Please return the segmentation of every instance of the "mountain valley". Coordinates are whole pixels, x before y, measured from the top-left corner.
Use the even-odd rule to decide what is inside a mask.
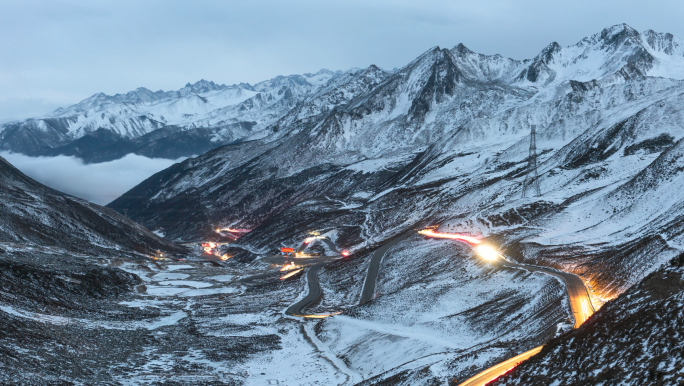
[[[105,162],[131,153],[170,159],[192,157],[154,175],[103,208],[34,182],[0,158],[0,263],[5,266],[0,281],[2,382],[86,384],[245,384],[475,385],[476,376],[515,356],[535,350],[527,360],[486,380],[493,385],[678,385],[684,382],[681,360],[682,258],[684,243],[684,42],[671,35],[619,24],[564,47],[552,42],[532,59],[521,60],[478,54],[459,44],[451,49],[433,47],[402,68],[387,71],[373,65],[363,69],[277,77],[257,84],[218,85],[204,80],[170,92],[141,89],[122,95],[99,94],[47,116],[0,125],[0,148],[33,156],[72,155],[89,162]],[[583,294],[573,296],[568,276],[580,283]],[[305,301],[305,315],[290,310]]]

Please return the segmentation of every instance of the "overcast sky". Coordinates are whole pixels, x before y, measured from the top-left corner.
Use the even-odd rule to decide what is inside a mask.
[[[474,51],[487,54],[497,53],[518,59],[531,58],[552,41],[569,45],[608,26],[624,22],[639,30],[652,29],[684,37],[684,2],[680,0],[660,1],[614,1],[580,0],[557,2],[537,0],[496,1],[424,0],[346,0],[332,1],[316,0],[182,1],[162,0],[0,1],[0,122],[42,114],[57,107],[73,104],[97,92],[123,93],[142,86],[155,90],[177,89],[202,78],[220,83],[256,82],[281,74],[315,72],[322,68],[336,70],[373,64],[389,69],[402,66],[432,46],[452,47],[461,42]]]

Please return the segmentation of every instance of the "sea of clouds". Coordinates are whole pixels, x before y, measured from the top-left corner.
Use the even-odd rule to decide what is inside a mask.
[[[0,152],[0,156],[4,158],[22,172],[37,181],[52,188],[97,204],[106,205],[149,177],[158,172],[186,159],[185,157],[175,160],[151,158],[133,154],[129,154],[120,159],[108,162],[92,164],[85,164],[81,159],[71,156],[41,157],[30,157],[22,154],[7,152]]]

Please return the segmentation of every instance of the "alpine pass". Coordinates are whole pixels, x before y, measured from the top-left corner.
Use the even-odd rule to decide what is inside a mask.
[[[289,6],[181,4],[150,4],[160,15],[139,5],[92,4],[69,15],[48,3],[1,5],[18,17],[45,11],[51,21],[34,27],[61,48],[77,50],[58,28],[72,31],[77,42],[99,42],[79,21],[101,18],[103,42],[122,71],[104,72],[83,63],[71,84],[55,83],[64,93],[102,83],[107,90],[49,111],[0,121],[0,273],[0,385],[421,385],[478,386],[684,385],[684,41],[655,23],[643,30],[624,23],[602,25],[581,38],[559,44],[547,23],[536,41],[508,47],[513,56],[479,52],[468,42],[511,41],[505,34],[542,27],[502,25],[477,38],[485,28],[468,12],[470,34],[429,35],[449,23],[421,18],[425,36],[444,46],[428,46],[390,68],[388,50],[367,48],[386,32],[408,5],[386,6],[387,21],[374,20],[376,35],[347,30],[321,44],[297,44],[280,60],[245,66],[245,80],[231,73],[245,58],[277,55],[257,44],[275,38],[280,45],[313,22],[326,40],[339,23],[362,22],[338,6],[314,21],[284,11]],[[206,56],[140,58],[140,64],[114,57],[138,50],[136,38],[110,29],[111,17],[149,34],[150,43],[173,38],[182,47],[208,48],[215,32],[196,17],[198,11],[210,20],[228,16],[240,35],[222,36],[222,45],[235,48],[228,61],[211,49]],[[133,181],[103,207],[62,186],[107,190],[105,181],[120,178],[150,160],[165,160],[164,166]],[[297,56],[312,51],[327,68],[287,75]],[[34,97],[49,98],[43,74],[31,71],[22,87]],[[557,14],[563,36],[575,36],[587,27]],[[179,31],[162,38],[156,28],[172,32],[162,14],[189,20]],[[351,67],[337,64],[336,44],[340,50],[363,51]],[[157,91],[137,71],[185,87]],[[174,68],[207,71],[206,80],[178,79]],[[45,52],[43,67],[67,71],[58,61],[67,54]],[[117,13],[133,11],[151,15],[145,28]],[[0,58],[29,54],[31,47],[7,46]],[[0,76],[29,72],[0,65]],[[89,46],[79,46],[79,58],[90,64]],[[439,4],[445,15],[467,6]],[[352,2],[349,10],[381,11]],[[72,163],[85,172],[63,174]],[[137,89],[120,87],[140,78]],[[8,40],[14,23],[1,29]],[[82,82],[97,71],[97,83]]]

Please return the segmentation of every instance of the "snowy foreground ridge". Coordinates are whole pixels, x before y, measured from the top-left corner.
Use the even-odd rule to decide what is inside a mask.
[[[356,70],[279,77],[254,85],[221,86],[204,80],[174,92],[139,90],[123,95],[97,95],[50,116],[2,125],[1,148],[32,154],[74,154],[94,163],[131,152],[149,155],[195,151],[199,155],[156,174],[107,206],[152,230],[138,230],[148,237],[185,242],[227,239],[216,228],[251,230],[220,250],[226,260],[191,257],[182,262],[141,257],[118,257],[103,252],[101,257],[30,249],[21,243],[30,227],[12,227],[0,259],[13,273],[0,276],[2,291],[20,283],[25,292],[54,293],[57,306],[33,295],[0,295],[0,331],[10,331],[0,341],[1,364],[16,379],[124,384],[269,384],[456,385],[483,370],[545,343],[543,351],[499,381],[511,385],[675,385],[684,380],[680,357],[672,353],[682,351],[682,254],[684,231],[684,44],[670,34],[635,30],[622,23],[565,48],[551,42],[537,57],[522,61],[474,53],[460,43],[452,49],[432,48],[405,66],[390,73],[375,66]],[[515,262],[573,273],[585,283],[596,314],[576,331],[564,281],[553,275],[483,261],[468,246],[452,240],[424,238],[412,230],[434,225],[442,232],[459,232],[481,237]],[[319,265],[313,279],[306,267],[284,280],[271,259],[283,247],[298,247],[313,231],[328,238],[313,240],[307,251],[325,256],[348,250],[352,255]],[[536,126],[540,195],[522,194],[532,125]],[[322,295],[305,310],[312,315],[336,314],[323,320],[289,316],[286,310],[306,297],[317,279]],[[381,256],[372,300],[359,305],[376,251],[392,244]],[[17,199],[9,209],[28,224],[33,218]],[[92,275],[108,278],[94,290],[84,267],[90,266]],[[107,234],[93,224],[87,235]],[[50,223],[43,216],[34,220],[49,229]],[[42,265],[52,255],[61,265]],[[98,359],[84,371],[82,362]]]

